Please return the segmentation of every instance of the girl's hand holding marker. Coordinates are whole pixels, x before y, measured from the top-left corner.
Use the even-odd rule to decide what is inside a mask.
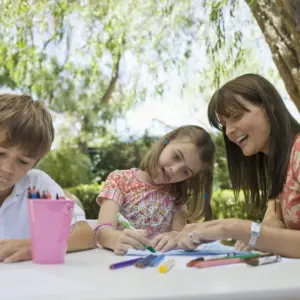
[[[146,230],[138,230],[133,227],[128,220],[123,217],[119,212],[116,216],[117,221],[122,224],[125,228],[119,238],[116,246],[115,253],[119,254],[123,254],[130,248],[134,248],[138,250],[144,250],[145,248],[151,252],[155,252],[155,250],[150,246],[150,242],[147,238],[147,234]]]

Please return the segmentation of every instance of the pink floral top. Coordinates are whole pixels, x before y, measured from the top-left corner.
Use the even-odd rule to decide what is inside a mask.
[[[285,224],[287,228],[291,229],[300,230],[300,135],[297,135],[292,149],[288,169],[286,182],[284,186],[283,191],[279,196],[279,199],[281,203],[282,212]]]
[[[175,197],[170,192],[170,186],[166,185],[161,187],[156,187],[148,184],[140,180],[136,177],[136,169],[132,169],[128,170],[116,170],[109,175],[106,181],[103,189],[98,196],[97,202],[100,206],[102,199],[107,198],[117,202],[120,206],[120,213],[137,229],[144,229],[147,231],[150,238],[157,234],[170,231],[172,219],[174,212],[178,210],[184,210],[184,206],[176,206],[174,203]],[[123,229],[122,225],[118,225],[118,229]]]

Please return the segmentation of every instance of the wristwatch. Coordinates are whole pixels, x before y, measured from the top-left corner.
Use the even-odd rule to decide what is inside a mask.
[[[254,222],[252,222],[251,227],[250,239],[249,240],[248,246],[250,249],[254,249],[256,244],[256,242],[259,236],[260,236],[261,230],[261,224]]]

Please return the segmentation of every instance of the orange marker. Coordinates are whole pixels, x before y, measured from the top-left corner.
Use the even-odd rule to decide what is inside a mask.
[[[194,264],[193,267],[198,268],[205,268],[209,267],[220,266],[234,264],[245,262],[242,259],[238,258],[233,258],[231,259],[222,259],[212,260],[204,261],[200,261]]]

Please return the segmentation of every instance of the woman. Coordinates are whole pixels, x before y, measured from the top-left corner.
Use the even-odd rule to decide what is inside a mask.
[[[268,203],[267,210],[262,224],[246,220],[234,219],[216,220],[208,222],[187,225],[177,237],[178,246],[189,249],[196,248],[202,240],[225,239],[230,238],[238,240],[235,247],[239,249],[254,248],[261,251],[275,253],[289,257],[300,257],[300,125],[291,115],[287,109],[281,97],[273,85],[264,78],[255,74],[245,74],[227,83],[214,93],[209,105],[208,115],[211,125],[223,131],[228,161],[229,172],[234,192],[244,191],[246,201],[257,208],[262,208]]]

